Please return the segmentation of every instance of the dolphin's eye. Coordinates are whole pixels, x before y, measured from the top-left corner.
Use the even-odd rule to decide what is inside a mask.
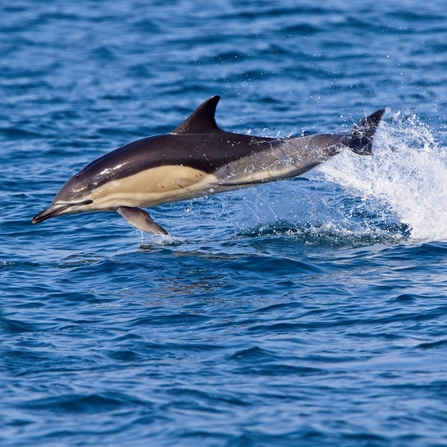
[[[80,173],[79,173],[75,175],[75,178],[79,178],[80,177]]]

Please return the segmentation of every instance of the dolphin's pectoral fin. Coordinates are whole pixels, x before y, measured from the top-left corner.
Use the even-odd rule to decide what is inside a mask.
[[[118,207],[116,211],[123,217],[133,226],[143,231],[150,233],[168,235],[167,231],[153,221],[147,212],[141,209],[134,207],[130,207],[122,206]]]

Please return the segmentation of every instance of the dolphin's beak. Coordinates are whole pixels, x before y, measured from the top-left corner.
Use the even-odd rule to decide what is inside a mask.
[[[88,205],[94,202],[89,199],[82,202],[70,203],[54,203],[50,206],[38,214],[32,219],[32,223],[35,224],[51,218],[56,217],[63,213],[67,209],[73,207],[78,207],[84,205]],[[78,212],[74,210],[70,213],[75,213]]]
[[[70,207],[70,205],[68,204],[53,204],[47,208],[40,212],[40,213],[33,217],[32,222],[34,224],[36,224],[50,218],[57,217],[61,212]]]

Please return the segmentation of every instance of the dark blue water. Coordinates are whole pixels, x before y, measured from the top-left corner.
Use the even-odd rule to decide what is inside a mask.
[[[280,1],[254,0],[180,1],[44,1],[17,0],[0,5],[0,155],[1,159],[0,358],[0,445],[14,446],[447,446],[447,12],[444,1]],[[222,95],[216,116],[220,126],[230,131],[272,136],[341,130],[383,106],[388,111],[377,133],[373,158],[344,153],[301,178],[151,209],[151,216],[171,233],[167,238],[141,234],[115,213],[69,215],[31,226],[31,218],[45,207],[68,178],[93,159],[125,143],[155,133],[171,131],[207,97]]]

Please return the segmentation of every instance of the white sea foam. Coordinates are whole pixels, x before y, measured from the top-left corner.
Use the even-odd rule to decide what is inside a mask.
[[[382,122],[376,134],[374,148],[374,155],[370,157],[359,157],[347,151],[317,169],[323,173],[326,179],[337,183],[345,188],[354,190],[356,194],[367,200],[373,199],[379,200],[391,211],[396,214],[399,220],[410,228],[411,238],[422,240],[447,240],[447,158],[446,147],[436,139],[436,133],[414,116],[402,117],[400,113],[396,113]]]
[[[369,243],[373,241],[401,241],[409,238],[422,241],[447,240],[447,150],[436,138],[436,133],[414,116],[388,113],[376,133],[373,157],[359,156],[348,150],[306,174],[311,182],[296,179],[233,192],[196,201],[169,218],[167,228],[174,236],[141,235],[142,246],[183,244],[186,240],[205,240],[216,237],[216,228],[220,228],[223,233],[261,233],[286,234],[305,239],[306,243],[317,244],[321,242],[348,244]],[[187,239],[178,238],[179,233]]]

